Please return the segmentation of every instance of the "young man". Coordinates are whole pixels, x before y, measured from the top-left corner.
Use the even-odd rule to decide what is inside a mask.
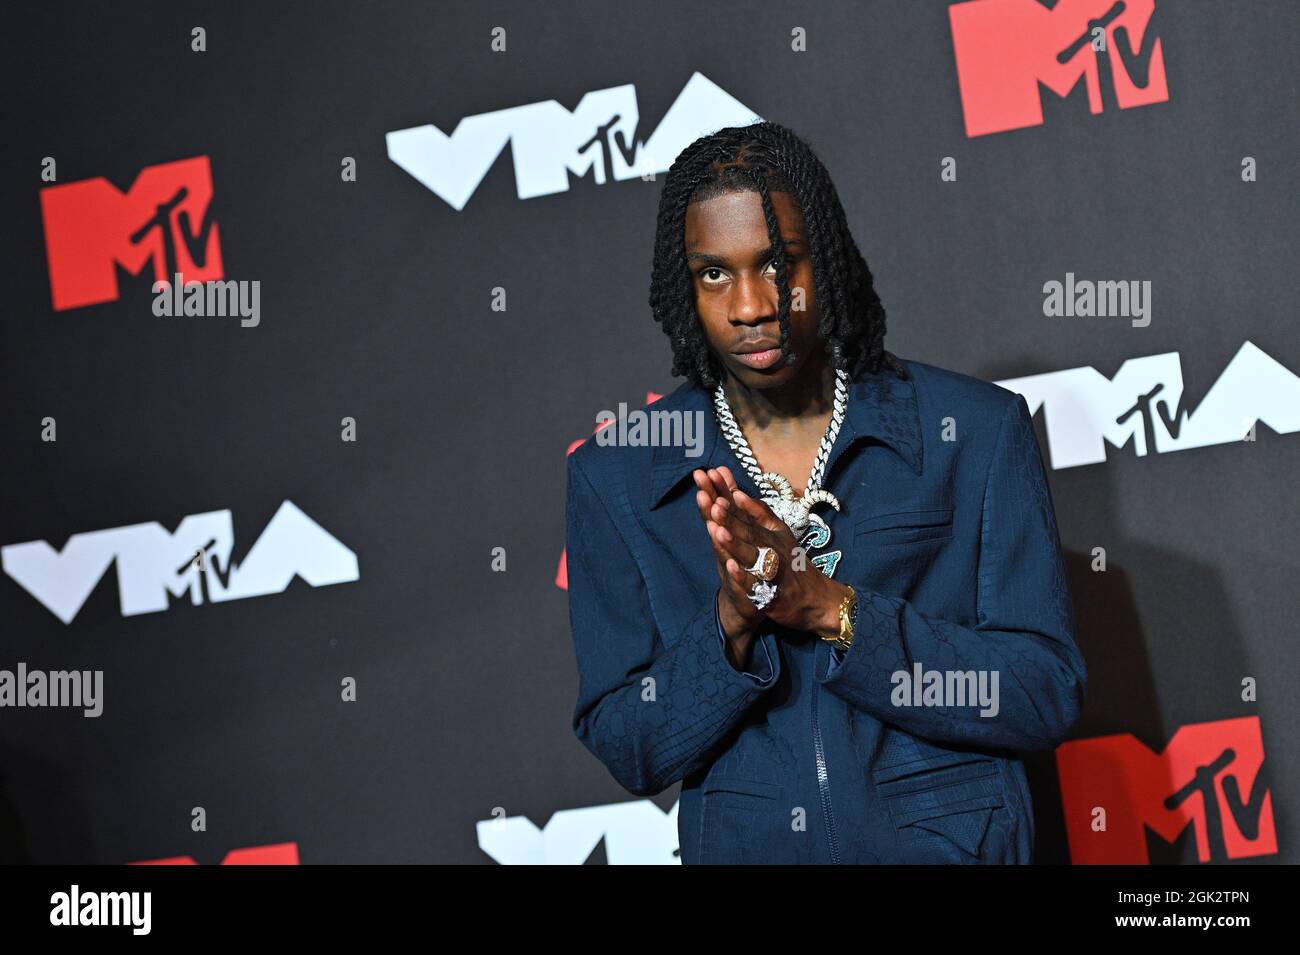
[[[566,535],[572,632],[580,675],[574,732],[628,791],[647,796],[682,782],[678,827],[684,863],[1025,863],[1031,860],[1035,824],[1020,751],[1053,749],[1067,735],[1081,708],[1086,685],[1050,494],[1024,398],[992,384],[885,352],[885,314],[823,164],[797,136],[772,122],[721,130],[686,147],[667,174],[659,209],[650,304],[673,346],[673,373],[689,380],[652,409],[702,415],[706,428],[702,456],[669,446],[614,447],[589,440],[569,456]]]

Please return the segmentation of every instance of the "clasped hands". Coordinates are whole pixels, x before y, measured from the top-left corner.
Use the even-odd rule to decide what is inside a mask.
[[[763,501],[754,499],[739,488],[730,470],[725,466],[708,470],[696,469],[692,475],[697,485],[697,504],[713,546],[721,583],[719,605],[724,630],[730,639],[748,644],[766,617],[787,628],[816,632],[820,636],[836,636],[839,631],[839,605],[847,589],[831,580],[806,559],[800,561],[802,569],[794,568],[797,542],[788,526]],[[754,606],[749,594],[758,579],[745,569],[754,566],[760,547],[771,547],[780,559],[779,571],[771,582],[778,587],[776,595],[763,611]]]

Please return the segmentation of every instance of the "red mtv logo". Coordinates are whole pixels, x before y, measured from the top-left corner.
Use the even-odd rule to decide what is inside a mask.
[[[1072,862],[1087,864],[1149,864],[1147,829],[1170,845],[1191,825],[1194,830],[1199,861],[1221,863],[1229,860],[1278,853],[1271,799],[1262,770],[1264,755],[1259,718],[1248,717],[1184,726],[1177,731],[1164,751],[1157,755],[1129,733],[1064,743],[1056,751]],[[1099,821],[1104,818],[1105,830],[1099,830]]]
[[[293,842],[231,850],[222,860],[221,865],[300,865],[297,844]],[[192,856],[178,856],[133,863],[133,865],[198,865]]]
[[[216,223],[207,214],[213,191],[209,158],[201,156],[144,168],[125,195],[103,176],[42,189],[40,195],[54,310],[65,310],[114,300],[118,297],[117,266],[136,276],[152,261],[155,282],[171,282],[175,272],[183,274],[185,282],[202,282],[224,278]]]
[[[1169,100],[1161,45],[1151,26],[1155,0],[970,0],[948,8],[967,136],[972,137],[1043,124],[1041,85],[1063,98],[1083,79],[1086,85],[1091,114],[1101,113],[1110,96],[1121,110]]]

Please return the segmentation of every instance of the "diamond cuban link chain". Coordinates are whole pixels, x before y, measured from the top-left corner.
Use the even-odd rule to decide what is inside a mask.
[[[821,441],[804,494],[797,498],[788,479],[776,472],[762,472],[731,410],[721,383],[716,388],[714,398],[715,410],[721,430],[735,454],[763,494],[763,501],[789,526],[797,541],[801,539],[813,522],[820,528],[820,547],[830,540],[829,529],[823,520],[810,510],[817,503],[830,503],[835,510],[841,509],[838,500],[820,486],[827,460],[841,427],[846,409],[849,377],[845,371],[837,369],[832,415]]]

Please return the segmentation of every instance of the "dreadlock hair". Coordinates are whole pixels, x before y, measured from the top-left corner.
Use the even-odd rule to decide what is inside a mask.
[[[771,122],[724,128],[695,140],[680,153],[667,172],[659,203],[649,303],[654,317],[673,344],[673,377],[684,375],[707,391],[713,391],[726,373],[709,346],[696,311],[693,277],[685,256],[684,224],[688,205],[732,192],[751,191],[759,193],[767,223],[779,291],[780,346],[788,364],[795,360],[788,350],[790,297],[784,246],[769,193],[781,191],[792,196],[802,211],[812,258],[819,334],[833,367],[854,376],[863,368],[875,372],[885,365],[903,378],[911,377],[901,360],[883,348],[887,315],[874,288],[872,275],[850,232],[841,203],[826,169],[807,144],[787,128]]]

